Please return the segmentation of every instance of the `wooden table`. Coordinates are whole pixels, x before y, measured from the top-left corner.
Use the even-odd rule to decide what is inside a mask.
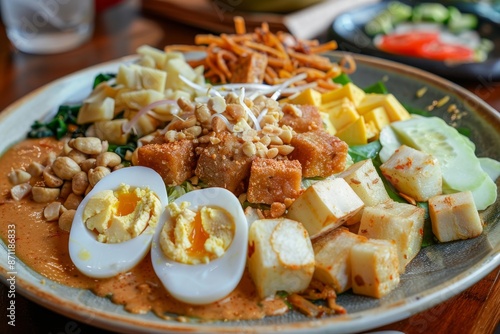
[[[76,50],[61,54],[42,56],[29,55],[14,50],[8,43],[3,25],[0,25],[0,111],[19,98],[35,89],[60,77],[90,66],[134,53],[138,46],[146,44],[160,48],[168,44],[193,44],[195,34],[203,32],[199,29],[141,13],[138,2],[130,0],[98,13],[95,34],[91,41]],[[382,327],[386,330],[397,330],[409,333],[493,333],[500,320],[500,271],[498,267],[478,283],[442,304],[404,320]],[[19,295],[16,298],[16,307],[19,311],[15,329],[7,325],[6,310],[8,300],[6,287],[0,284],[0,333],[104,333],[106,332],[62,316],[43,308]],[[458,82],[484,100],[496,109],[500,111],[500,83],[485,79],[478,82]]]

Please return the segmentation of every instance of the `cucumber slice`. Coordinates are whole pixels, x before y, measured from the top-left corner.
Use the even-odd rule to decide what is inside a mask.
[[[496,180],[500,175],[500,162],[491,158],[483,157],[479,159],[481,167],[489,176],[493,182],[496,182]]]
[[[379,140],[382,146],[382,148],[379,153],[379,157],[382,163],[385,163],[394,153],[402,144],[399,140],[396,134],[391,126],[385,126],[381,131],[379,136]]]
[[[490,177],[486,177],[480,185],[475,188],[470,190],[473,197],[475,205],[477,210],[483,210],[495,202],[497,197],[497,187]],[[456,191],[451,189],[443,188],[443,192],[448,194],[451,193],[455,193]]]
[[[446,124],[445,120],[435,117],[421,117],[392,123],[391,126],[403,144],[433,155],[439,161],[443,175],[443,187],[457,191],[463,191],[475,189],[484,182],[485,178],[489,178],[486,173],[482,170],[480,163],[474,152],[473,148],[456,129]]]

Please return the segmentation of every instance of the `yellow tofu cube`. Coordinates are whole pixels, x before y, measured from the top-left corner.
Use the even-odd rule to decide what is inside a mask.
[[[322,97],[320,92],[311,88],[308,88],[289,100],[289,103],[292,104],[309,105],[320,106],[322,102]]]
[[[399,260],[400,273],[404,272],[406,266],[417,254],[421,248],[423,233],[425,209],[404,203],[398,203],[393,201],[389,201],[370,207],[365,207],[363,213],[359,230],[359,234],[368,238],[380,239],[394,241],[397,247]]]
[[[314,268],[314,253],[308,233],[300,223],[289,219],[283,218],[279,219],[263,219],[254,221],[249,230],[249,247],[247,263],[250,275],[256,286],[258,296],[263,299],[273,297],[277,291],[285,291],[289,293],[301,292],[307,288],[313,276]]]
[[[380,298],[387,294],[399,285],[400,279],[398,268],[398,258],[395,243],[385,240],[367,240],[367,241],[354,244],[351,249],[350,255],[351,261],[352,288],[354,293],[376,298]]]
[[[321,116],[324,128],[329,134],[334,135],[337,133],[336,128],[335,128],[330,120],[330,117],[328,113],[323,112],[319,111],[320,115]]]
[[[351,269],[350,252],[353,245],[366,240],[366,238],[350,232],[347,228],[340,227],[313,241],[313,247],[315,255],[315,266],[314,277],[325,284],[333,287],[336,293],[341,293],[351,288]]]
[[[366,124],[363,117],[361,115],[356,121],[341,129],[337,131],[336,136],[347,143],[349,146],[356,145],[362,145],[367,144],[368,141]]]
[[[340,104],[335,107],[324,111],[329,114],[332,125],[337,129],[341,129],[355,122],[359,117],[359,116],[354,105],[351,101],[348,100]]]
[[[326,93],[322,94],[322,104],[326,103],[346,97],[350,99],[357,107],[361,100],[365,97],[366,93],[361,89],[352,83],[348,83],[340,88],[330,91]]]
[[[338,227],[345,223],[349,224],[351,219],[363,208],[364,204],[343,178],[336,178],[334,179],[326,179],[315,183],[306,189],[293,203],[288,209],[287,218],[295,220],[303,224],[312,239],[320,235]]]
[[[473,238],[479,236],[483,230],[483,226],[472,195],[470,191],[456,193],[436,196],[429,199],[429,212],[431,220],[433,233],[439,241],[444,242]]]
[[[332,109],[339,106],[339,105],[347,103],[352,103],[352,102],[349,98],[345,97],[342,98],[337,100],[334,100],[326,103],[322,103],[319,108],[320,108],[320,111],[328,112],[328,110]]]
[[[379,131],[375,125],[372,121],[366,121],[366,119],[365,118],[365,123],[367,135],[367,140],[369,141],[378,139]]]
[[[357,107],[358,113],[362,115],[376,108],[380,107],[384,108],[390,121],[393,122],[408,119],[410,118],[410,114],[392,94],[367,94]]]
[[[390,120],[386,112],[384,107],[378,107],[376,108],[371,110],[363,114],[364,119],[365,118],[366,123],[372,122],[378,130],[379,132],[383,129],[382,128],[389,124],[390,124]]]

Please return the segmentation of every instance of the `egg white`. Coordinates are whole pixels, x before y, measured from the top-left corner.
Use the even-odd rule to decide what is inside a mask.
[[[150,250],[152,238],[155,230],[148,227],[143,233],[136,237],[121,243],[104,243],[97,241],[96,234],[88,229],[82,219],[83,212],[89,199],[98,192],[105,190],[116,190],[122,182],[133,187],[147,187],[158,196],[163,210],[168,203],[168,198],[163,180],[157,172],[147,167],[134,166],[120,169],[111,173],[98,182],[80,204],[75,215],[70,232],[69,243],[69,253],[72,261],[79,271],[87,276],[95,278],[108,278],[129,270],[138,264]],[[158,224],[166,219],[163,212],[159,219]]]
[[[226,189],[215,187],[192,191],[176,199],[175,203],[179,205],[183,202],[190,202],[190,210],[197,210],[204,206],[216,206],[224,209],[234,218],[235,228],[234,237],[229,247],[222,256],[205,264],[190,265],[175,261],[165,256],[160,246],[160,234],[165,222],[171,220],[169,209],[164,212],[166,219],[162,219],[157,226],[151,249],[152,264],[156,274],[170,294],[176,299],[187,303],[199,305],[211,303],[223,299],[237,286],[243,274],[246,264],[248,237],[248,225],[242,207],[236,196]]]

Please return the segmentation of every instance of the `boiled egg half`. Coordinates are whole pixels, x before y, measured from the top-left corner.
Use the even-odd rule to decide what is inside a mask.
[[[69,253],[72,261],[79,271],[87,276],[97,278],[108,278],[129,270],[138,264],[150,250],[151,243],[155,230],[155,225],[165,220],[163,210],[168,201],[165,185],[160,175],[152,169],[139,166],[121,168],[111,173],[98,182],[94,187],[85,197],[77,209],[70,232],[69,241]]]
[[[248,236],[248,225],[241,205],[236,196],[226,189],[214,187],[189,192],[170,203],[165,211],[165,219],[157,225],[151,248],[151,255],[153,267],[157,275],[168,292],[176,299],[191,304],[208,304],[222,299],[232,292],[241,280],[246,264]],[[187,224],[192,221],[192,225]]]

